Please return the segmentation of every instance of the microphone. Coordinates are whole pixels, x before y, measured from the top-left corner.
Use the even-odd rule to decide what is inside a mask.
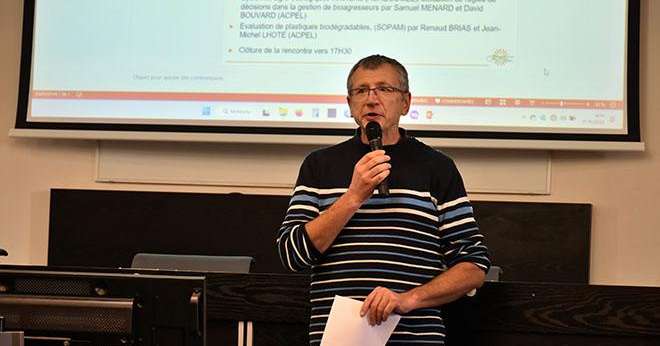
[[[382,130],[380,125],[376,121],[372,121],[367,124],[365,129],[366,135],[370,145],[371,151],[379,150],[383,149],[382,140]],[[380,195],[389,196],[389,189],[387,181],[387,178],[378,185],[378,190]]]
[[[5,250],[1,248],[0,249],[0,256],[8,256],[8,252]]]

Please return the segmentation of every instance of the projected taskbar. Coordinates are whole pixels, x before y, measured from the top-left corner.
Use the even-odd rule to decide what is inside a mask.
[[[150,123],[156,120],[180,120],[184,123],[213,121],[308,122],[344,123],[353,121],[345,96],[333,95],[238,94],[218,93],[105,92],[70,91],[33,91],[28,121],[75,121],[94,122],[101,119],[122,122],[138,120]],[[624,128],[624,102],[620,100],[574,100],[514,98],[460,97],[424,97],[413,97],[411,109],[407,115],[400,120],[402,124],[469,126],[545,127],[575,129],[600,129],[619,130]]]

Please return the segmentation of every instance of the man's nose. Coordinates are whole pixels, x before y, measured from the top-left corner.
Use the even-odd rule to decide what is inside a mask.
[[[377,91],[374,89],[370,89],[367,96],[367,103],[370,104],[378,104],[380,101],[378,94],[377,96]]]

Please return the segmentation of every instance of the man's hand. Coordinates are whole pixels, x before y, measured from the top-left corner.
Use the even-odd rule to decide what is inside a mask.
[[[389,163],[390,157],[386,155],[384,150],[375,150],[366,154],[356,163],[350,185],[346,194],[350,196],[360,205],[370,198],[376,186],[386,178],[390,173],[391,166]]]
[[[305,229],[315,247],[319,252],[324,253],[332,244],[345,225],[366,200],[372,196],[375,187],[389,175],[391,166],[388,162],[391,158],[386,155],[384,150],[377,150],[365,154],[355,165],[351,182],[348,190],[323,213],[316,218],[305,225]]]
[[[406,293],[396,293],[384,287],[376,287],[367,297],[363,303],[360,313],[361,318],[367,314],[370,326],[379,325],[386,320],[393,311],[399,314],[404,314],[412,310],[412,299],[410,295]]]

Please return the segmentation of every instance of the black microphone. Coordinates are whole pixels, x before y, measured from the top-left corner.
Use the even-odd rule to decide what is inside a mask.
[[[1,248],[0,249],[0,256],[8,256],[8,255],[7,251]]]
[[[370,145],[371,151],[379,150],[383,150],[382,139],[382,130],[380,125],[376,121],[372,121],[367,124],[365,129],[366,135]],[[389,196],[389,189],[386,177],[378,186],[378,190],[380,195]]]

